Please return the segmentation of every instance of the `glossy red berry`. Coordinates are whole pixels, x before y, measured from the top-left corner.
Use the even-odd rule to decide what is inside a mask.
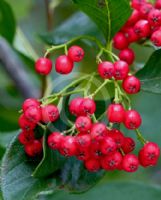
[[[144,167],[153,166],[157,164],[160,154],[160,150],[159,146],[155,143],[151,142],[147,142],[149,143],[146,143],[142,149],[140,150],[139,154],[139,158],[140,164]]]
[[[115,48],[121,50],[127,48],[129,44],[124,34],[125,33],[119,32],[114,36],[113,40],[113,44]]]
[[[76,120],[75,125],[77,130],[81,132],[85,132],[90,130],[92,125],[92,122],[90,118],[86,116],[79,116]]]
[[[135,24],[134,29],[135,33],[137,34],[139,38],[144,38],[149,36],[150,32],[150,26],[148,21],[146,20],[140,20]]]
[[[126,78],[129,72],[129,68],[128,64],[124,61],[120,61],[122,60],[115,62],[114,64],[115,72],[114,76],[116,80],[122,80]]]
[[[73,61],[71,61],[71,60],[68,56],[64,55],[61,55],[63,56],[59,56],[56,60],[55,67],[57,73],[64,74],[70,74],[68,73],[72,72],[74,65]]]
[[[59,117],[59,112],[58,108],[54,105],[45,105],[47,106],[43,106],[41,109],[42,115],[42,120],[44,123],[55,122]]]
[[[139,128],[140,124],[141,126],[142,120],[140,115],[137,111],[133,110],[129,110],[125,112],[124,124],[127,129],[131,129],[131,130]]]
[[[127,154],[131,152],[135,149],[135,142],[132,138],[128,137],[126,137],[124,138],[124,142],[122,148],[122,149],[125,154]]]
[[[161,9],[161,0],[156,0],[155,4],[155,8],[160,9]]]
[[[78,148],[82,149],[86,148],[87,149],[91,144],[91,138],[90,134],[84,133],[86,134],[78,135],[76,137],[76,143]]]
[[[140,12],[138,10],[134,9],[131,15],[126,23],[126,26],[133,26],[140,18]]]
[[[65,136],[61,142],[61,145],[60,150],[59,148],[61,154],[67,157],[69,156],[73,156],[76,155],[77,152],[76,141],[75,137],[71,136],[66,136],[66,138]]]
[[[69,57],[71,61],[76,62],[80,62],[84,57],[84,51],[81,47],[77,46],[73,46],[69,48],[68,53],[68,57]]]
[[[114,75],[114,70],[115,72],[113,63],[106,61],[101,63],[98,65],[98,72],[100,76],[104,79],[109,79],[113,77]]]
[[[38,123],[41,119],[41,112],[40,108],[32,106],[30,107],[26,110],[25,110],[24,114],[27,120],[34,123]]]
[[[77,97],[72,100],[71,101],[69,105],[69,109],[70,113],[76,116],[79,116],[81,114],[80,107],[80,106],[84,99],[80,97]]]
[[[39,155],[42,151],[42,145],[40,141],[38,140],[34,140],[34,141],[29,143],[25,145],[25,151],[27,155],[33,157]]]
[[[52,68],[52,61],[50,59],[46,58],[40,58],[36,61],[35,68],[36,72],[43,75],[47,75],[51,72]]]
[[[151,26],[156,26],[157,27],[161,25],[161,11],[157,9],[152,9],[154,10],[151,10],[148,16],[148,21]]]
[[[48,142],[47,140],[48,144],[48,145],[51,149],[56,150],[54,149],[58,150],[59,149],[61,145],[61,141],[63,140],[63,134],[62,136],[60,132],[54,132],[50,134],[48,138]]]
[[[120,104],[112,104],[108,107],[107,112],[107,117],[109,121],[109,122],[114,123],[120,123],[124,121],[125,111],[122,105]]]
[[[135,56],[135,55],[133,50],[129,48],[122,50],[119,54],[119,56],[120,60],[124,61],[130,65],[134,62]]]
[[[100,162],[96,159],[92,158],[86,161],[84,162],[86,163],[84,163],[87,170],[91,172],[97,172],[100,168]]]
[[[141,87],[141,83],[139,79],[134,76],[130,75],[132,76],[128,76],[123,80],[122,85],[122,87],[126,93],[131,94],[135,94],[139,92]]]
[[[119,165],[120,165],[122,160],[122,156],[119,152],[115,152],[115,153],[109,156],[105,156],[101,158],[101,164],[102,168],[108,171],[109,170],[113,170],[117,169]]]
[[[78,160],[86,161],[86,160],[90,159],[90,155],[89,150],[88,148],[82,148],[84,149],[78,148],[77,151],[76,156]]]
[[[146,19],[148,18],[148,15],[152,9],[154,9],[153,5],[150,3],[146,3],[142,5],[139,10],[141,12],[139,12],[141,16],[141,18]]]
[[[35,107],[39,107],[40,105],[40,103],[37,99],[31,98],[27,99],[26,99],[23,104],[22,107],[23,111],[25,112],[28,108],[32,106]]]
[[[125,138],[122,132],[116,129],[113,129],[108,131],[108,136],[112,138],[115,142],[117,146],[117,148],[121,148],[123,146],[124,142],[124,138]]]
[[[20,117],[18,122],[21,129],[23,129],[25,131],[30,131],[34,130],[34,129],[36,126],[36,124],[27,120],[24,115],[23,113]]]
[[[99,159],[102,155],[101,148],[101,144],[97,141],[92,141],[90,148],[90,153],[91,157],[96,158],[94,159]]]
[[[106,136],[102,142],[101,143],[101,151],[104,155],[108,155],[112,154],[116,151],[117,147],[116,142],[115,144],[115,140],[110,137]]]
[[[27,131],[23,131],[18,135],[18,139],[21,144],[25,145],[33,141],[34,139],[34,132],[30,131],[26,132]]]
[[[146,3],[146,0],[132,0],[131,2],[131,6],[136,9],[139,10],[142,5]]]
[[[103,123],[95,123],[94,125],[93,123],[90,134],[92,139],[95,140],[100,141],[104,139],[104,138],[107,134],[107,129],[105,124]]]
[[[154,32],[153,33],[151,36],[151,40],[154,44],[156,46],[160,47],[161,45],[161,30],[158,30]]]
[[[124,156],[122,162],[123,171],[124,170],[127,172],[133,172],[137,171],[137,170],[139,166],[139,161],[137,157],[138,156],[136,156],[133,154],[128,154]]]
[[[81,104],[80,105],[80,111],[82,115],[87,115],[87,114],[91,115],[94,114],[94,113],[96,109],[96,105],[94,101],[95,100],[93,100],[89,98],[84,98]]]
[[[128,42],[131,43],[138,41],[139,39],[138,35],[136,34],[133,27],[128,27],[130,28],[126,29],[125,34],[124,32],[126,39],[127,37]]]

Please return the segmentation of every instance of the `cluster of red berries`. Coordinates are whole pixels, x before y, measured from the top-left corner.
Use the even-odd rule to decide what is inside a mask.
[[[42,139],[36,139],[34,133],[34,131],[36,127],[39,123],[43,123],[46,124],[50,122],[55,122],[59,117],[59,112],[58,108],[54,105],[41,105],[39,101],[35,99],[29,99],[25,100],[22,106],[23,114],[22,113],[19,119],[19,125],[22,130],[22,131],[19,135],[18,140],[19,138],[20,143],[24,145],[25,152],[30,156],[34,156],[41,153],[42,149]]]
[[[57,73],[64,74],[68,74],[72,72],[74,66],[74,62],[80,62],[84,57],[84,52],[82,48],[78,46],[71,46],[68,51],[67,55],[62,55],[57,58],[55,64],[55,69]],[[44,58],[40,58],[36,61],[35,68],[36,72],[43,75],[47,75],[51,72],[52,68],[52,61],[50,59],[43,57]]]

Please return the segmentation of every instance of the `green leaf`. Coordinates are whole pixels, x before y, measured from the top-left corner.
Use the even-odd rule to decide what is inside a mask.
[[[37,199],[38,200],[51,200],[55,199],[64,200],[76,200],[74,199],[81,200],[91,200],[89,199],[96,200],[100,199],[103,200],[112,200],[110,199],[119,200],[134,200],[138,199],[147,200],[160,200],[161,192],[161,191],[160,187],[153,186],[145,184],[146,183],[136,182],[113,182],[111,183],[106,184],[102,185],[99,185],[92,189],[87,192],[80,195],[75,194],[71,194],[65,191],[60,191],[60,190],[55,193],[46,195],[45,194],[40,195]]]
[[[123,26],[130,15],[131,14],[131,10],[129,2],[129,0],[73,0],[73,1],[78,7],[80,9],[88,15],[97,25],[104,35],[106,40],[109,41],[120,29]]]
[[[156,51],[155,51],[150,58],[143,68],[136,73],[136,76],[141,80],[142,86],[142,90],[148,92],[159,94],[161,94],[161,60],[161,49]]]
[[[14,15],[11,8],[8,3],[3,0],[1,0],[0,3],[0,35],[2,35],[4,37],[11,43],[13,42],[14,37],[16,29],[16,24],[15,20]]]

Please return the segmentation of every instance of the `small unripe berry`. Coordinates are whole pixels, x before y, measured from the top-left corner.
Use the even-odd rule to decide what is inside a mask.
[[[118,60],[120,61],[115,62],[114,65],[115,72],[114,76],[116,80],[122,80],[126,78],[129,72],[129,68],[128,64],[124,61]]]
[[[57,73],[64,74],[70,74],[68,73],[72,72],[74,65],[73,61],[71,61],[71,60],[68,56],[64,55],[61,55],[63,56],[59,56],[56,60],[55,67]]]
[[[114,70],[115,72],[113,63],[106,61],[101,63],[98,65],[98,72],[100,76],[104,79],[109,79],[113,77],[114,75]]]
[[[128,76],[123,80],[122,87],[125,91],[126,93],[131,94],[135,94],[139,92],[141,87],[141,84],[139,79],[134,76]]]
[[[124,156],[122,162],[123,171],[124,170],[127,172],[133,172],[137,171],[137,170],[139,166],[139,161],[137,157],[138,156],[136,156],[133,154],[128,154]]]
[[[68,56],[70,59],[71,60],[74,62],[80,62],[84,57],[84,51],[81,47],[77,46],[73,46],[69,48],[68,52]]]
[[[128,46],[129,45],[127,40],[124,34],[125,33],[119,32],[114,36],[113,40],[113,44],[115,48],[121,50],[127,48]]]
[[[59,117],[59,112],[58,108],[54,105],[45,105],[47,106],[43,106],[41,109],[42,115],[42,120],[44,123],[55,122]]]
[[[135,56],[134,51],[132,49],[128,48],[123,50],[119,53],[119,57],[121,61],[122,60],[129,64],[130,65],[134,62]]]
[[[90,130],[92,125],[91,119],[89,117],[85,116],[79,116],[76,120],[75,125],[77,130],[81,132],[85,132]]]
[[[109,122],[114,123],[120,123],[124,121],[125,111],[122,105],[120,104],[112,104],[108,107],[107,112],[107,117],[109,121]]]
[[[38,140],[34,140],[34,141],[29,143],[25,145],[25,151],[27,155],[33,157],[40,154],[42,151],[42,145],[40,141]]]
[[[139,128],[140,124],[141,126],[142,120],[140,115],[137,111],[133,110],[129,110],[125,112],[124,124],[127,129],[131,129],[131,130]]]
[[[36,61],[35,68],[36,72],[43,75],[47,75],[51,72],[52,68],[52,61],[50,59],[46,58],[40,58]]]

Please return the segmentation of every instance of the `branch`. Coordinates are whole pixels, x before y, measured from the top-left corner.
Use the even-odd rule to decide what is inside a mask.
[[[27,73],[26,67],[13,50],[8,43],[4,38],[0,37],[0,61],[2,64],[4,68],[4,69],[8,74],[15,84],[17,88],[24,98],[34,97],[37,98],[39,97],[39,92],[37,88],[32,84],[31,79],[28,72]]]

